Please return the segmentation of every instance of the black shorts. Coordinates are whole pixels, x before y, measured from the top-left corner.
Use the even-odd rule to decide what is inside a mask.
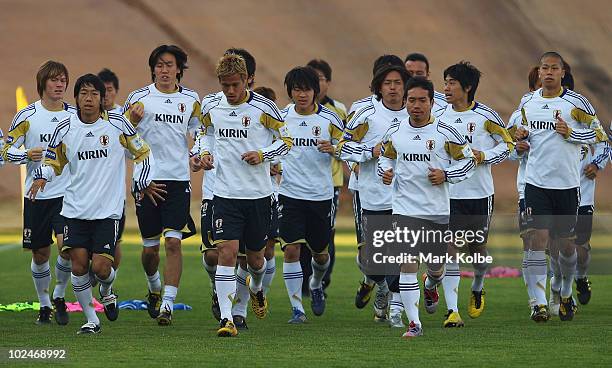
[[[474,233],[479,232],[481,236],[476,237],[477,241],[470,243],[471,246],[479,246],[487,244],[490,223],[494,205],[494,195],[488,197],[477,199],[450,199],[450,212],[449,229],[455,233],[459,232],[470,231]]]
[[[268,233],[268,238],[277,241],[275,242],[280,242],[279,235],[279,203],[277,199],[272,195],[271,208],[271,216],[270,227]]]
[[[121,219],[119,221],[119,229],[118,238],[117,242],[122,241],[122,236],[124,232],[125,228],[126,220],[125,209],[125,205],[124,208]]]
[[[332,224],[332,218],[333,206],[332,199],[320,201],[313,201],[297,199],[281,195],[279,195],[280,219],[279,224],[280,236],[282,240],[283,248],[286,244],[303,243],[315,254],[326,254],[330,239]]]
[[[196,233],[195,225],[190,215],[190,200],[191,190],[189,181],[161,181],[154,181],[158,184],[165,184],[167,193],[164,201],[157,200],[157,206],[145,195],[141,201],[136,201],[136,213],[139,227],[142,238],[147,239],[157,239],[161,237],[168,231],[174,230],[182,232],[182,239],[186,239]]]
[[[52,231],[57,235],[62,235],[64,231],[65,219],[60,213],[62,209],[63,201],[63,197],[48,199],[43,200],[39,199],[33,202],[27,198],[24,198],[23,227],[23,248],[35,250],[49,246],[53,244]]]
[[[271,215],[271,197],[267,197],[256,199],[231,199],[215,196],[213,200],[214,201],[212,218],[213,222],[213,233],[212,231],[213,244],[217,244],[225,241],[236,240],[242,240],[240,243],[240,253],[246,253],[246,250],[255,251],[259,251],[264,248],[268,237],[267,234],[270,227]]]
[[[590,241],[592,232],[593,218],[594,208],[593,204],[588,206],[580,206],[578,210],[578,216],[576,225],[575,229],[576,235],[575,244],[580,245],[587,245]]]
[[[446,233],[449,228],[449,224],[441,224],[428,220],[419,218],[400,215],[393,215],[393,222],[396,227],[401,227],[410,230],[416,234],[421,234],[415,242],[413,237],[407,238],[412,240],[408,243],[400,243],[395,245],[394,253],[400,252],[417,257],[422,254],[424,260],[430,260],[429,264],[437,264],[441,266],[444,262],[441,261],[441,256],[445,255],[447,250],[447,244],[445,240]],[[441,262],[436,262],[437,259]],[[426,257],[431,256],[431,258]]]
[[[213,243],[212,236],[212,223],[213,203],[213,199],[203,199],[201,206],[201,235],[202,243],[199,250],[203,253],[207,250],[216,249],[216,247]]]
[[[528,229],[548,229],[551,237],[564,239],[574,237],[577,218],[577,214],[580,200],[579,187],[568,189],[548,189],[537,187],[528,183],[525,187],[525,210]]]
[[[353,208],[354,214],[355,230],[357,241],[358,248],[363,245],[363,240],[362,233],[363,235],[362,222],[362,213],[359,196],[359,191],[353,191]]]
[[[525,206],[525,202],[524,198],[520,199],[519,198],[518,207],[518,222],[520,235],[523,236],[528,227],[526,219]]]
[[[358,244],[358,248],[362,247],[367,244],[367,239],[372,239],[373,237],[372,232],[378,230],[387,230],[391,228],[392,218],[391,219],[392,210],[373,211],[371,210],[361,209],[361,240],[363,241]],[[383,217],[389,217],[385,219]],[[377,224],[373,226],[372,224]]]
[[[336,223],[336,219],[339,206],[339,199],[341,191],[341,187],[335,187],[334,190],[334,195],[332,205],[333,203],[332,211],[333,209],[332,216],[332,229],[335,228]]]
[[[64,245],[62,250],[67,250],[71,248],[86,248],[90,253],[102,255],[114,261],[115,249],[119,234],[119,226],[120,220],[109,219],[91,220],[85,220],[66,218],[66,226],[64,230]]]

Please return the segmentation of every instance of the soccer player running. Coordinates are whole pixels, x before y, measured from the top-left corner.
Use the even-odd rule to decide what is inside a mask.
[[[344,124],[346,123],[347,114],[346,107],[340,102],[328,96],[328,92],[332,81],[332,68],[324,59],[312,59],[306,64],[315,70],[319,79],[319,93],[317,96],[317,103],[336,113]],[[323,286],[324,290],[328,287],[331,282],[331,275],[335,261],[335,229],[336,217],[338,212],[340,192],[344,182],[344,166],[342,160],[335,158],[332,161],[332,173],[334,188],[332,227],[328,249],[330,260],[330,264],[323,280]],[[311,274],[311,263],[312,255],[309,248],[305,247],[301,249],[300,258],[304,274],[304,281],[303,290],[308,290],[307,282]]]
[[[68,173],[59,176],[47,186],[46,191],[40,194],[36,203],[24,198],[23,225],[23,247],[32,251],[31,267],[32,277],[40,305],[37,324],[49,323],[53,314],[49,291],[51,276],[49,261],[51,252],[50,245],[54,243],[51,235],[55,232],[59,253],[55,265],[56,284],[53,292],[54,318],[59,325],[66,325],[69,321],[65,300],[65,290],[70,278],[71,263],[69,254],[62,251],[65,220],[61,214],[63,197],[69,182]],[[68,69],[61,63],[51,60],[44,63],[39,69],[36,76],[37,89],[40,99],[21,110],[15,115],[7,135],[7,140],[2,152],[3,159],[14,164],[26,164],[25,191],[32,186],[34,171],[39,167],[52,135],[59,122],[65,119],[75,112],[75,108],[62,101],[69,82]]]
[[[296,67],[287,73],[285,80],[288,96],[294,102],[281,112],[293,141],[293,146],[290,152],[282,158],[283,176],[279,191],[279,205],[280,211],[279,228],[284,253],[283,274],[292,310],[292,317],[288,323],[297,324],[307,322],[302,300],[302,290],[303,274],[300,258],[301,249],[308,247],[312,255],[311,265],[312,270],[308,285],[311,298],[311,307],[314,314],[318,316],[323,314],[326,306],[322,282],[330,264],[330,257],[327,250],[330,240],[334,208],[333,202],[334,192],[332,172],[332,164],[336,145],[342,136],[343,124],[337,114],[319,104],[316,99],[319,94],[319,77],[312,67]]]
[[[516,140],[527,140],[530,146],[525,179],[525,200],[530,250],[527,262],[528,286],[536,300],[531,317],[535,322],[546,322],[550,317],[545,294],[547,274],[546,256],[545,251],[550,239],[557,239],[559,246],[559,264],[562,275],[559,316],[562,321],[572,321],[576,309],[572,296],[572,288],[576,267],[576,246],[574,242],[576,219],[579,205],[580,169],[580,152],[582,144],[594,144],[608,139],[595,114],[594,108],[584,96],[562,87],[562,80],[564,73],[562,56],[555,52],[545,52],[540,59],[539,74],[542,86],[532,94],[525,95],[519,106],[522,116],[521,126],[516,132]]]
[[[151,196],[155,193],[164,193],[163,189],[151,181],[155,166],[149,147],[138,135],[130,123],[120,114],[106,113],[103,108],[105,89],[102,81],[94,74],[86,74],[76,81],[74,91],[78,112],[61,121],[53,134],[48,147],[43,165],[36,170],[33,182],[28,192],[29,199],[34,201],[38,193],[44,193],[48,182],[53,183],[68,166],[69,182],[63,200],[62,214],[66,220],[63,250],[68,251],[72,262],[72,273],[71,278],[74,291],[88,321],[78,330],[79,335],[100,333],[100,322],[93,307],[89,268],[91,253],[91,267],[100,286],[99,291],[107,318],[113,322],[118,316],[117,297],[112,288],[116,273],[112,267],[115,244],[118,237],[118,228],[125,201],[125,177],[126,173],[125,154],[126,149],[134,158],[134,189],[138,196]]]
[[[405,65],[411,77],[423,77],[430,81],[430,65],[428,60],[426,56],[420,53],[411,53],[406,56],[405,60]],[[438,111],[445,109],[447,105],[446,99],[444,94],[436,91],[434,91],[434,104],[432,107],[432,111],[434,115],[438,115]]]
[[[406,85],[409,118],[393,125],[392,132],[386,136],[378,163],[378,173],[385,185],[392,185],[393,199],[393,219],[400,226],[406,226],[410,229],[422,229],[426,231],[434,231],[441,235],[448,229],[450,210],[450,185],[465,180],[473,174],[476,164],[476,160],[465,138],[452,126],[435,118],[431,113],[434,96],[433,84],[424,78],[417,77],[409,80]],[[400,283],[400,294],[409,322],[404,338],[418,337],[423,334],[418,308],[420,292],[417,276],[419,264],[418,259],[401,264]],[[434,289],[443,277],[444,265],[433,261],[427,265],[426,289]],[[447,248],[440,237],[435,237],[431,241],[416,246],[412,254],[427,253],[440,254]]]
[[[454,127],[466,140],[472,149],[478,165],[473,175],[469,179],[450,186],[450,203],[451,209],[450,228],[453,232],[470,231],[480,235],[467,245],[469,252],[473,255],[487,256],[487,241],[494,200],[494,186],[490,166],[500,163],[507,158],[514,146],[512,138],[506,129],[505,123],[495,111],[483,104],[475,101],[475,96],[480,80],[481,72],[468,62],[462,62],[449,66],[444,72],[445,87],[444,91],[448,105],[444,110],[438,111],[438,119]],[[458,260],[454,257],[453,262],[446,263],[446,274],[442,283],[444,290],[448,313],[444,322],[444,327],[460,327],[464,324],[458,311],[457,303],[460,277]],[[484,279],[488,264],[477,260],[472,265],[474,269],[474,276],[468,308],[468,315],[472,318],[478,318],[484,310],[485,302]],[[424,293],[426,308],[429,313],[434,313],[437,307],[438,295],[437,290],[426,289]],[[448,253],[454,256],[461,250],[456,243],[449,245]]]
[[[216,182],[225,185],[215,185],[213,191],[213,240],[218,250],[218,261],[215,282],[221,313],[221,321],[217,336],[228,337],[238,335],[232,316],[232,305],[236,292],[236,276],[235,269],[238,252],[246,254],[250,279],[248,284],[253,312],[260,320],[267,315],[267,302],[262,285],[266,267],[264,254],[267,234],[270,226],[272,185],[270,179],[270,161],[288,152],[292,145],[292,141],[278,109],[273,102],[247,89],[247,72],[244,58],[234,54],[225,54],[216,65],[216,73],[224,96],[207,110],[203,110],[203,122],[207,130],[214,131],[215,154],[211,156],[208,144],[204,145],[201,159],[204,170],[216,166]],[[239,250],[240,239],[244,246]],[[279,138],[273,142],[274,137]]]
[[[167,193],[163,195],[147,196],[136,200],[136,213],[143,242],[142,263],[148,283],[148,310],[150,317],[156,319],[159,325],[171,325],[173,306],[178,290],[182,269],[181,240],[195,234],[195,226],[189,213],[190,207],[190,186],[189,153],[187,139],[188,132],[194,133],[201,124],[200,117],[200,101],[197,93],[178,84],[182,78],[187,65],[187,54],[180,48],[173,45],[161,45],[152,51],[149,58],[149,65],[153,83],[131,93],[124,106],[124,114],[136,128],[139,133],[149,144],[158,166],[154,179],[158,184],[164,186]],[[166,262],[164,273],[164,290],[162,301],[161,292],[162,286],[158,270],[160,239],[163,235],[165,239]]]
[[[376,96],[376,102],[357,111],[348,122],[343,137],[337,148],[337,153],[341,159],[359,164],[359,197],[363,219],[363,233],[367,234],[371,230],[366,227],[368,217],[373,217],[391,214],[392,204],[391,192],[379,179],[376,173],[376,160],[380,154],[381,141],[392,125],[406,118],[408,114],[404,106],[404,87],[410,76],[403,65],[384,65],[378,69],[371,83],[371,90]],[[362,292],[367,289],[371,290],[371,285],[376,282],[379,288],[374,305],[375,321],[387,321],[388,294],[389,290],[384,275],[367,275],[358,292],[356,299],[356,305],[361,308],[366,304],[360,304]],[[361,248],[363,244],[359,245],[358,265],[365,275]]]
[[[107,68],[103,68],[97,75],[104,84],[105,88],[104,105],[104,111],[120,114],[122,113],[122,106],[117,104],[116,101],[117,94],[119,90],[119,80],[116,74]],[[113,267],[117,273],[120,264],[121,258],[121,249],[120,245],[122,240],[122,237],[125,227],[126,218],[124,209],[120,222],[119,229],[119,236],[116,243]]]

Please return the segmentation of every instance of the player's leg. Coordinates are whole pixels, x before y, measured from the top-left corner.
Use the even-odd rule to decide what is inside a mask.
[[[419,265],[416,261],[413,263],[406,263],[401,265],[399,283],[400,294],[404,309],[406,313],[409,324],[408,331],[402,336],[405,338],[410,338],[422,335],[422,330],[418,307],[420,299],[420,290],[417,275]]]
[[[141,261],[147,282],[148,287],[147,291],[148,313],[151,318],[156,319],[159,315],[161,303],[161,295],[162,287],[161,278],[158,270],[160,259],[159,254],[160,240],[163,230],[161,215],[161,208],[153,204],[146,195],[142,200],[136,200],[136,212],[139,229],[143,242],[143,246],[141,256]]]
[[[119,236],[120,220],[110,219],[104,219],[91,221],[93,228],[93,251],[91,268],[99,285],[100,302],[103,304],[105,314],[109,321],[115,321],[118,317],[119,312],[117,295],[113,287],[113,284],[116,278],[116,272],[114,268],[114,255],[116,248],[116,243]]]
[[[445,327],[459,327],[463,326],[463,322],[459,313],[458,306],[458,295],[460,280],[460,266],[456,255],[463,249],[458,249],[457,243],[450,242],[447,246],[447,252],[449,259],[445,266],[446,271],[441,283],[443,287],[445,299],[447,307],[447,313],[443,325]],[[464,200],[450,199],[450,216],[449,229],[455,234],[465,229],[465,221],[467,217],[463,213],[464,205],[463,207]]]
[[[381,274],[375,274],[368,271],[368,262],[365,258],[365,250],[363,246],[367,239],[372,239],[372,231],[381,229],[374,229],[372,225],[378,218],[378,223],[381,223],[380,219],[385,216],[391,217],[391,210],[385,211],[371,211],[362,209],[362,229],[363,233],[362,244],[358,249],[358,263],[362,271],[366,275],[365,280],[358,291],[355,302],[357,307],[361,291],[364,284],[369,285],[370,281],[374,281],[377,286],[377,290],[375,296],[373,308],[374,309],[375,321],[386,322],[387,318],[388,299],[389,289],[386,280],[385,275]],[[381,221],[390,224],[390,221]]]
[[[523,246],[523,252],[522,265],[521,269],[524,282],[528,295],[528,303],[530,311],[532,310],[535,304],[535,300],[530,288],[528,288],[528,282],[527,261],[528,259],[530,246],[528,242],[529,238],[525,233],[527,229],[527,226],[525,214],[525,203],[524,198],[520,198],[518,205],[518,216],[519,234],[521,238]]]
[[[591,206],[580,206],[578,214],[578,218],[576,226],[576,239],[575,241],[577,253],[577,263],[575,280],[577,296],[579,303],[585,305],[590,301],[591,295],[591,282],[588,277],[588,269],[591,258],[591,251],[590,240],[592,232],[593,215],[594,211],[594,206],[590,205]]]
[[[476,318],[480,316],[484,310],[485,306],[485,299],[484,282],[486,273],[489,265],[486,261],[486,257],[488,257],[487,242],[491,218],[494,206],[494,198],[492,194],[491,196],[483,199],[475,200],[471,200],[473,204],[474,221],[474,225],[471,230],[476,234],[474,241],[469,244],[469,248],[470,254],[475,257],[472,264],[474,271],[474,276],[471,287],[470,299],[468,305],[468,315],[472,318]]]
[[[306,322],[306,317],[304,308],[302,303],[304,279],[304,274],[300,260],[301,248],[306,240],[306,211],[301,207],[304,202],[280,195],[279,196],[279,203],[281,210],[279,221],[279,233],[281,240],[284,260],[283,265],[283,276],[287,292],[292,309],[292,318],[287,322],[297,324]]]
[[[387,275],[386,278],[387,283],[391,296],[389,303],[389,323],[390,327],[399,328],[405,327],[402,319],[402,315],[404,310],[403,304],[401,300],[399,285],[399,274],[394,275]]]
[[[371,298],[371,295],[374,289],[375,282],[367,277],[363,272],[362,264],[360,259],[361,255],[360,250],[363,244],[362,214],[358,191],[353,191],[352,201],[357,243],[358,254],[356,260],[358,267],[362,274],[362,280],[360,281],[360,285],[357,291],[355,299],[355,306],[360,309],[365,307],[369,302]]]
[[[333,202],[331,199],[324,201],[303,201],[307,208],[306,223],[306,234],[305,232],[306,245],[310,248],[312,255],[311,263],[312,271],[312,275],[309,281],[309,289],[311,297],[311,307],[314,315],[319,316],[323,314],[326,306],[325,297],[323,290],[323,280],[329,268],[332,259],[328,253],[333,217]]]
[[[200,250],[202,254],[202,260],[203,266],[209,278],[211,287],[211,296],[212,300],[211,305],[211,310],[214,318],[218,321],[220,321],[220,313],[218,297],[216,292],[215,277],[218,260],[218,252],[216,247],[213,243],[212,236],[212,210],[213,206],[212,199],[209,200],[205,199],[202,201],[201,212],[201,243]]]
[[[38,200],[33,202],[24,197],[23,230],[23,249],[30,249],[32,254],[31,263],[31,272],[33,281],[40,305],[39,313],[36,324],[46,324],[51,322],[52,312],[52,306],[49,294],[49,290],[51,278],[49,263],[49,259],[51,251],[50,245],[53,243],[52,232],[51,217],[47,210],[47,204],[49,200]]]
[[[69,321],[69,317],[65,301],[65,293],[67,285],[70,283],[71,267],[70,255],[66,252],[62,252],[63,244],[63,236],[65,224],[65,218],[60,214],[63,202],[63,198],[56,198],[52,211],[54,214],[52,221],[52,227],[56,237],[58,249],[58,255],[56,260],[55,269],[56,281],[53,293],[53,302],[55,310],[54,316],[57,323],[61,325],[66,325]]]
[[[126,220],[125,211],[125,206],[124,204],[124,209],[119,224],[119,230],[118,239],[116,243],[114,258],[113,264],[113,268],[114,268],[116,273],[117,273],[121,262],[122,256],[121,246],[123,233],[124,233]]]
[[[249,279],[249,275],[246,256],[246,251],[244,241],[240,240],[239,249],[237,260],[236,275],[236,295],[232,309],[232,314],[235,325],[239,329],[248,329],[247,321],[246,320],[248,312],[248,306],[250,299],[250,294],[247,282]],[[241,238],[244,239],[244,234]]]
[[[262,319],[267,315],[268,309],[268,302],[263,289],[263,279],[265,275],[267,262],[264,256],[267,235],[270,227],[271,217],[271,197],[260,198],[246,202],[246,209],[248,213],[244,240],[246,252],[247,266],[250,278],[247,284],[250,293],[251,307],[257,318]]]
[[[335,258],[336,248],[335,244],[336,226],[336,221],[337,215],[339,208],[339,204],[341,189],[341,187],[334,187],[334,194],[332,212],[332,228],[330,234],[330,241],[328,251],[330,259],[330,263],[326,273],[323,280],[323,288],[327,289],[331,283],[331,276],[335,262]]]
[[[577,260],[576,245],[574,241],[575,237],[575,230],[579,205],[579,188],[575,188],[556,192],[555,210],[559,215],[555,217],[555,231],[559,238],[559,264],[562,276],[561,289],[561,300],[559,312],[559,318],[563,321],[572,321],[576,308],[572,295],[572,290],[576,272]]]
[[[272,195],[270,229],[268,234],[268,238],[266,242],[265,254],[264,255],[266,259],[266,271],[263,282],[264,293],[268,293],[276,272],[275,247],[279,242],[279,229],[278,206],[278,200]]]
[[[550,234],[547,250],[549,258],[549,263],[551,276],[549,284],[549,304],[548,304],[550,315],[557,316],[559,312],[560,302],[561,297],[562,275],[559,261],[560,241],[554,232]]]

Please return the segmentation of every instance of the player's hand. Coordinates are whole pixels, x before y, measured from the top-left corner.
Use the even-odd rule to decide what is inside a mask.
[[[555,130],[555,131],[560,134],[565,138],[568,134],[569,136],[569,128],[567,123],[562,119],[560,115],[556,117]]]
[[[528,142],[526,141],[518,141],[515,146],[516,151],[520,154],[521,154],[529,150],[530,148],[530,146]]]
[[[389,169],[385,171],[384,172],[382,178],[383,183],[386,185],[390,185],[392,182],[394,175],[394,171],[393,169]]]
[[[43,192],[47,182],[45,179],[37,179],[33,181],[33,182],[27,193],[28,198],[32,201],[35,201],[36,196],[39,191]]]
[[[429,167],[429,171],[428,178],[432,185],[439,185],[444,183],[446,178],[445,172],[442,170]]]
[[[200,157],[200,162],[204,170],[210,170],[214,168],[214,159],[213,155],[209,154],[205,154]]]
[[[373,158],[377,158],[379,157],[381,153],[382,143],[379,143],[373,148],[372,153]]]
[[[43,153],[43,149],[40,147],[36,147],[29,149],[27,152],[27,156],[29,160],[34,161],[41,161],[42,159]]]
[[[476,163],[479,164],[483,161],[484,161],[484,153],[481,151],[477,150],[473,148],[472,147],[472,151],[476,160]]]
[[[270,166],[270,176],[276,176],[281,174],[280,164],[274,164]]]
[[[593,180],[595,179],[597,175],[597,171],[599,170],[598,166],[594,164],[590,164],[585,167],[584,172],[585,176],[590,179]]]
[[[195,156],[190,157],[189,162],[191,171],[193,172],[197,172],[201,170],[203,167],[200,157],[197,155],[193,155]]]
[[[331,155],[334,155],[335,151],[335,147],[332,145],[330,141],[318,139],[317,146],[318,151],[323,153],[327,153]]]
[[[133,105],[132,105],[129,110],[130,116],[130,120],[132,124],[136,125],[141,121],[144,116],[144,107],[142,103],[137,103]]]
[[[515,135],[515,139],[516,141],[520,141],[525,139],[528,137],[529,133],[524,127],[520,127],[516,130]]]
[[[248,164],[252,165],[256,165],[261,163],[262,161],[260,155],[258,151],[249,151],[241,155],[242,160],[246,161]]]
[[[158,184],[152,181],[151,181],[147,188],[146,188],[140,193],[139,200],[143,199],[145,194],[149,198],[154,205],[157,206],[157,202],[156,199],[160,201],[165,201],[164,196],[168,193],[164,188],[167,186],[164,184]]]

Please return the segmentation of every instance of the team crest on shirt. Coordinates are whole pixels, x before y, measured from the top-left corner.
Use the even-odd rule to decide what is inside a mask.
[[[431,140],[431,139],[426,141],[426,145],[425,146],[427,150],[432,151],[434,150],[435,146],[435,140]]]
[[[471,134],[475,132],[476,128],[476,124],[472,122],[471,122],[467,124],[467,131]]]
[[[108,135],[102,135],[100,138],[100,143],[101,143],[103,147],[107,147],[109,143],[109,139]]]
[[[242,126],[244,127],[248,127],[250,125],[251,119],[249,116],[243,116],[242,119]]]
[[[184,113],[186,110],[186,105],[184,103],[180,103],[177,105],[179,112]]]
[[[315,137],[320,137],[321,133],[321,128],[319,126],[315,126],[312,128],[312,132]]]

